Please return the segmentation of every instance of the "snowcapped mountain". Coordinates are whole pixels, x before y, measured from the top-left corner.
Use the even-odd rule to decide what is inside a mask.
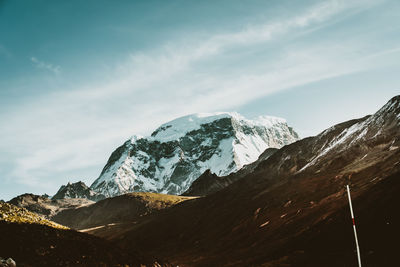
[[[69,183],[66,185],[62,185],[58,191],[52,198],[54,200],[62,199],[81,198],[85,198],[90,200],[97,201],[105,198],[104,195],[98,193],[92,190],[84,183],[80,181],[79,182],[73,183]]]
[[[173,194],[180,194],[186,191],[195,180],[207,169],[219,176],[225,176],[240,169],[244,166],[255,161],[266,148],[279,148],[298,140],[298,134],[288,125],[284,119],[266,116],[262,116],[252,120],[246,119],[237,113],[225,113],[195,114],[182,117],[161,125],[149,137],[134,137],[127,141],[113,152],[97,180],[91,185],[91,189],[108,197],[135,191],[144,191]]]

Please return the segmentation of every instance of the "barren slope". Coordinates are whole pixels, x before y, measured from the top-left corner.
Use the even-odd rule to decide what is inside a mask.
[[[58,213],[66,209],[73,209],[89,205],[95,203],[95,202],[85,198],[80,198],[58,199],[50,199],[45,197],[32,194],[24,194],[11,199],[8,203],[15,205],[22,208],[25,208],[30,211],[41,215],[48,219],[50,219]]]
[[[92,205],[74,209],[65,210],[53,217],[53,220],[69,227],[81,230],[86,228],[90,228],[102,226],[109,224],[119,224],[129,222],[134,222],[144,215],[173,206],[179,203],[194,198],[192,197],[185,197],[153,193],[136,192],[102,200]]]
[[[74,231],[45,219],[38,215],[8,203],[4,203],[0,202],[0,256],[4,258],[10,257],[15,260],[18,266],[48,266],[50,267],[59,266],[162,266],[156,264],[157,260],[145,253],[138,253],[131,250],[127,251],[120,247],[115,243],[90,235]],[[170,266],[167,264],[163,264],[160,262],[163,266]]]

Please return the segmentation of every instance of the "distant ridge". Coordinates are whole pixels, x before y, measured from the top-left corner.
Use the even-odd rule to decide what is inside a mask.
[[[52,198],[54,200],[60,199],[75,198],[85,198],[94,201],[98,201],[105,198],[105,196],[94,191],[89,188],[86,184],[81,181],[74,183],[69,183],[66,185],[62,185],[58,191]]]

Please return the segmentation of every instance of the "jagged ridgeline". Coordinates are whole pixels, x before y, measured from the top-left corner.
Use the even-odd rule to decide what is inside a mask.
[[[84,183],[80,181],[79,182],[73,183],[69,183],[66,185],[62,185],[58,191],[52,198],[54,200],[64,199],[85,198],[90,200],[95,201],[101,200],[105,198],[102,194],[100,194],[92,190]]]
[[[260,117],[254,120],[249,120],[236,113],[214,113],[212,114],[195,114],[179,118],[164,124],[158,128],[148,137],[134,137],[127,141],[113,152],[97,180],[92,184],[91,189],[108,197],[136,191],[143,191],[173,194],[180,194],[186,191],[199,176],[207,170],[219,176],[224,176],[237,171],[246,165],[255,161],[266,148],[279,148],[298,140],[298,135],[292,128],[288,126],[285,120],[280,118],[265,116]]]

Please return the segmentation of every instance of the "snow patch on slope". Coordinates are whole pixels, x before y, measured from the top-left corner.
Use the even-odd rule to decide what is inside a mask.
[[[368,129],[364,128],[365,124],[365,121],[362,122],[354,124],[350,127],[345,129],[333,140],[327,144],[326,144],[322,147],[322,151],[315,156],[310,162],[301,168],[298,172],[302,172],[303,171],[309,167],[316,164],[321,157],[322,157],[334,149],[336,149],[341,145],[348,142],[349,139],[352,138],[352,141],[348,143],[350,144],[356,141],[366,135]],[[362,130],[361,134],[360,130]]]
[[[318,163],[321,158],[333,150],[338,151],[343,151],[356,142],[365,137],[373,139],[382,134],[382,130],[386,125],[390,124],[399,119],[400,113],[400,95],[393,98],[374,114],[359,122],[354,124],[348,128],[344,129],[337,137],[323,145],[319,153],[307,164],[300,169],[298,173]],[[320,137],[324,137],[334,130],[335,130],[337,126],[333,126],[321,133]]]
[[[199,165],[202,167],[200,171],[202,173],[208,169],[210,169],[212,173],[214,173],[219,176],[223,176],[228,174],[231,172],[236,170],[232,170],[233,150],[232,147],[234,140],[235,139],[231,138],[220,140],[220,144],[218,148],[216,153],[212,155],[210,159],[204,162],[200,162]]]

